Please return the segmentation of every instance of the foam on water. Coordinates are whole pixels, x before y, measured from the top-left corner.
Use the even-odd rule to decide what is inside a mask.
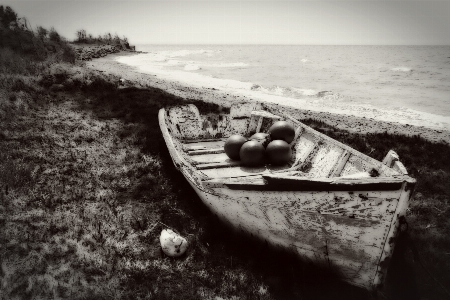
[[[301,95],[308,96],[317,96],[319,92],[316,91],[311,89],[303,89],[293,88],[294,91]]]
[[[160,54],[167,57],[184,57],[189,55],[198,54],[202,54],[213,55],[215,51],[211,50],[199,49],[189,50],[181,49],[183,50],[164,51],[159,52],[159,54]]]
[[[184,66],[184,70],[189,71],[193,71],[200,70],[201,68],[201,67],[195,64],[188,64]]]
[[[182,62],[175,60],[168,60],[166,61],[167,65],[178,65]]]
[[[407,72],[413,71],[411,70],[413,69],[406,67],[396,67],[389,69],[392,71]]]
[[[249,64],[241,62],[237,62],[235,63],[226,63],[214,64],[210,64],[206,65],[209,67],[224,68],[231,68],[244,67],[248,67],[249,65]]]

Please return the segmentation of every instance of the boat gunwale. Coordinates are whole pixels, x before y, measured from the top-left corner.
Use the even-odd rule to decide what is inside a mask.
[[[374,164],[377,168],[382,169],[389,170],[398,173],[398,175],[404,175],[393,169],[385,165],[381,162],[353,148],[326,135],[316,130],[296,119],[290,115],[281,111],[276,112],[303,128],[304,132],[308,132],[313,135],[318,137],[323,140],[342,149],[342,150],[350,152],[350,154],[355,156],[369,163]],[[275,111],[277,110],[266,106],[264,107],[269,110]]]
[[[309,191],[313,192],[318,191],[376,191],[399,190],[404,182],[415,183],[415,180],[407,176],[387,177],[351,178],[340,177],[330,178],[316,178],[292,176],[293,175],[283,176],[283,173],[273,174],[263,174],[252,175],[252,180],[241,181],[244,178],[248,176],[223,178],[216,178],[203,181],[203,186],[217,187],[222,185],[234,190],[253,190],[276,191]]]
[[[329,143],[349,152],[368,163],[372,164],[379,169],[381,168],[390,170],[393,175],[381,177],[357,178],[333,177],[329,178],[325,177],[319,177],[307,179],[311,182],[319,182],[324,188],[318,189],[318,191],[334,191],[334,189],[330,189],[332,180],[344,182],[348,182],[346,191],[354,191],[358,184],[371,181],[377,184],[390,184],[398,186],[395,190],[401,190],[397,205],[389,227],[388,233],[382,246],[374,276],[370,284],[363,286],[366,288],[378,288],[383,283],[388,265],[384,262],[387,258],[392,257],[393,245],[390,240],[397,235],[399,230],[400,217],[404,215],[407,207],[408,201],[413,191],[416,180],[408,175],[399,172],[387,166],[381,162],[362,153],[353,148],[325,135],[284,113],[280,112],[280,115],[291,120],[305,131],[310,133]],[[258,179],[259,183],[252,186],[261,186],[266,185],[266,178],[274,177],[275,173],[261,174],[250,174],[241,176],[229,177],[210,178],[199,170],[187,159],[182,155],[184,151],[175,145],[181,146],[185,143],[204,141],[206,139],[188,140],[184,140],[174,136],[169,131],[166,122],[166,109],[162,108],[159,112],[159,121],[161,130],[174,164],[183,174],[190,183],[203,193],[211,193],[215,187],[219,187],[224,184],[227,188],[233,189],[232,186],[241,186],[243,191],[251,186],[251,179]],[[247,181],[239,184],[229,183],[231,179]],[[305,180],[305,178],[295,176],[295,180]],[[284,171],[287,173],[293,172],[289,167]],[[213,140],[225,140],[222,138],[218,138]],[[311,189],[301,191],[316,191]],[[373,191],[375,189],[372,188],[367,190]],[[277,173],[281,176],[283,172]],[[268,108],[272,113],[273,109]],[[282,189],[284,192],[289,190]],[[260,179],[264,180],[263,184]]]
[[[416,181],[407,174],[403,174],[387,166],[381,162],[363,153],[324,134],[295,119],[290,115],[263,105],[263,108],[270,110],[268,112],[273,114],[274,111],[283,117],[290,120],[302,128],[303,132],[308,132],[313,135],[326,142],[340,148],[344,151],[348,151],[351,157],[353,155],[372,165],[377,169],[382,171],[382,169],[386,170],[389,172],[394,172],[394,174],[390,176],[384,176],[387,178],[392,178],[400,176],[407,181]],[[223,141],[227,139],[225,138],[190,139],[182,139],[174,136],[170,133],[166,124],[166,116],[169,109],[161,108],[159,114],[159,119],[160,127],[166,131],[166,135],[168,136],[175,155],[178,159],[178,163],[182,162],[190,167],[195,172],[202,175],[205,180],[212,179],[200,171],[204,168],[199,164],[194,163],[190,158],[191,155],[187,152],[185,158],[180,150],[175,147],[175,140],[181,145],[188,143],[193,143],[205,141]],[[275,173],[280,173],[294,171],[295,166],[292,166],[283,170],[276,171]],[[331,178],[344,178],[339,176],[335,177],[323,177],[315,177],[314,180],[327,180]],[[213,178],[217,180],[223,179],[224,181],[235,176],[228,176],[224,177]],[[248,176],[263,175],[262,173],[260,174],[251,174],[234,177],[244,178]],[[229,167],[233,167],[239,166],[239,164],[230,164]],[[220,165],[218,168],[228,167]],[[213,167],[208,167],[208,169],[216,169]],[[182,104],[175,107],[183,106]]]

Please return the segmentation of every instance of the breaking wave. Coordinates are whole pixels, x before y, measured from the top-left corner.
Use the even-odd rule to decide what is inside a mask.
[[[392,71],[403,72],[411,72],[412,70],[411,68],[405,67],[397,67],[389,69]]]
[[[241,62],[237,62],[235,63],[228,63],[212,64],[208,65],[209,67],[224,68],[233,68],[248,67],[249,65],[249,64]]]
[[[184,66],[184,70],[189,71],[193,71],[200,70],[201,68],[201,67],[195,64],[188,64]]]

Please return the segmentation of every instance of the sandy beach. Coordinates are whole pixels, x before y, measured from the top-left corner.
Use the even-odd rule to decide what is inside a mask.
[[[430,141],[450,143],[450,131],[398,123],[393,120],[387,121],[382,121],[367,117],[352,116],[347,114],[339,114],[331,107],[325,105],[315,106],[311,109],[304,109],[292,103],[287,104],[282,102],[275,96],[269,99],[265,98],[258,99],[242,94],[232,94],[227,91],[213,88],[204,88],[191,86],[187,86],[179,82],[161,78],[159,75],[146,73],[135,68],[121,63],[116,59],[124,55],[140,55],[138,54],[121,52],[119,53],[96,59],[92,61],[86,62],[86,66],[104,73],[106,75],[112,75],[119,76],[125,80],[125,86],[150,87],[158,88],[185,99],[196,99],[214,103],[225,106],[230,106],[233,102],[250,101],[261,101],[269,105],[283,106],[290,114],[297,118],[302,119],[310,118],[319,120],[329,125],[352,132],[367,133],[379,133],[386,132],[392,134],[398,134],[412,136],[417,135]]]

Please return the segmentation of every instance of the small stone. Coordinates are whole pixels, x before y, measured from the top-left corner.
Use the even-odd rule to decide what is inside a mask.
[[[169,229],[163,229],[160,236],[160,241],[163,252],[167,255],[171,257],[178,257],[184,254],[188,246],[188,243],[186,239]]]

